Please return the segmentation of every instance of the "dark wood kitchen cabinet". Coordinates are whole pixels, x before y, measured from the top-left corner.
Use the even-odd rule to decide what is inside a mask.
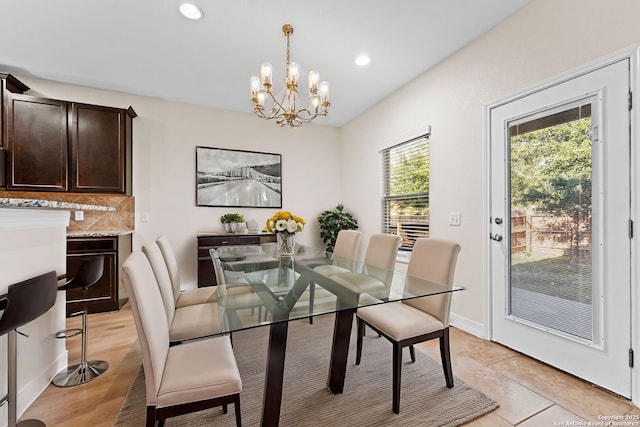
[[[71,149],[71,192],[88,192],[131,193],[131,154],[132,120],[136,115],[132,108],[126,110],[115,108],[85,104],[73,103],[71,107],[71,127],[70,131]]]
[[[126,301],[126,295],[121,289],[120,267],[131,251],[131,234],[120,236],[92,237],[68,237],[67,242],[67,257],[66,274],[67,278],[72,278],[77,272],[84,259],[97,256],[104,255],[104,270],[102,278],[85,292],[81,290],[66,290],[66,308],[67,316],[82,310],[86,307],[89,313],[94,313],[119,310]]]
[[[6,135],[5,139],[7,152],[7,189],[12,190],[35,191],[69,191],[68,174],[68,128],[67,124],[69,106],[68,102],[17,94],[9,93],[5,95],[6,121]]]
[[[6,172],[6,190],[39,191],[62,191],[125,194],[131,194],[132,171],[132,121],[137,115],[131,107],[124,109],[30,96],[5,90],[2,94],[3,106],[2,117]]]

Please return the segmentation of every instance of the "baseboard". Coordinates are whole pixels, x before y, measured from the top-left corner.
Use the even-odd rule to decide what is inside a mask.
[[[483,339],[486,339],[484,335],[484,324],[477,322],[451,312],[450,317],[450,325]]]

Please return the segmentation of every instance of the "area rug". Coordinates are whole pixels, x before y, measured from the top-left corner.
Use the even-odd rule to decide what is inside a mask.
[[[446,387],[442,367],[425,354],[418,351],[416,363],[411,363],[407,352],[403,366],[400,414],[392,413],[392,346],[387,340],[371,333],[364,337],[362,364],[355,366],[355,326],[351,342],[344,394],[333,395],[326,386],[333,328],[333,314],[314,318],[314,325],[304,319],[290,322],[286,358],[280,427],[356,426],[389,426],[458,426],[496,409],[498,404],[456,377],[452,390]],[[243,426],[260,426],[268,334],[268,326],[233,333],[234,350],[242,379],[241,407]],[[118,427],[145,426],[145,397],[144,374],[142,367],[131,387],[114,425]],[[228,414],[223,414],[221,407],[169,419],[164,426],[235,426],[234,406],[229,406]]]

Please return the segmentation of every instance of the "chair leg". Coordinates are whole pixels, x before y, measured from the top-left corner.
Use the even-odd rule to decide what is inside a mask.
[[[146,423],[146,427],[155,427],[156,425],[156,414],[155,407],[149,406],[147,408]]]
[[[309,297],[309,323],[313,325],[313,311],[315,295],[315,282],[314,284],[313,282],[309,284],[309,292],[310,290]]]
[[[393,400],[392,402],[393,412],[398,414],[399,412],[401,381],[402,355],[402,348],[396,341],[393,344]]]
[[[415,363],[416,360],[415,351],[414,345],[410,345],[409,349],[412,363]]]
[[[443,368],[447,387],[449,388],[453,388],[454,384],[452,371],[450,351],[449,336],[449,329],[448,327],[443,330],[443,335],[439,338],[440,344],[440,349]]]
[[[236,425],[237,427],[241,427],[242,423],[241,421],[241,417],[240,398],[237,394],[234,400],[234,406],[236,418]]]
[[[356,347],[357,345],[356,352],[356,365],[359,365],[361,361],[362,349],[363,343],[363,339],[365,328],[365,322],[361,319],[357,317],[357,338]]]

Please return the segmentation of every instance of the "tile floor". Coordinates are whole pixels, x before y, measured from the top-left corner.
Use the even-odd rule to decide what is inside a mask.
[[[454,375],[480,390],[500,404],[498,409],[468,424],[469,427],[507,426],[538,427],[580,425],[598,425],[604,416],[639,417],[627,424],[640,426],[640,410],[627,400],[501,345],[483,340],[453,327],[451,334],[452,359]],[[439,361],[439,349],[437,341],[420,344],[420,349]]]

